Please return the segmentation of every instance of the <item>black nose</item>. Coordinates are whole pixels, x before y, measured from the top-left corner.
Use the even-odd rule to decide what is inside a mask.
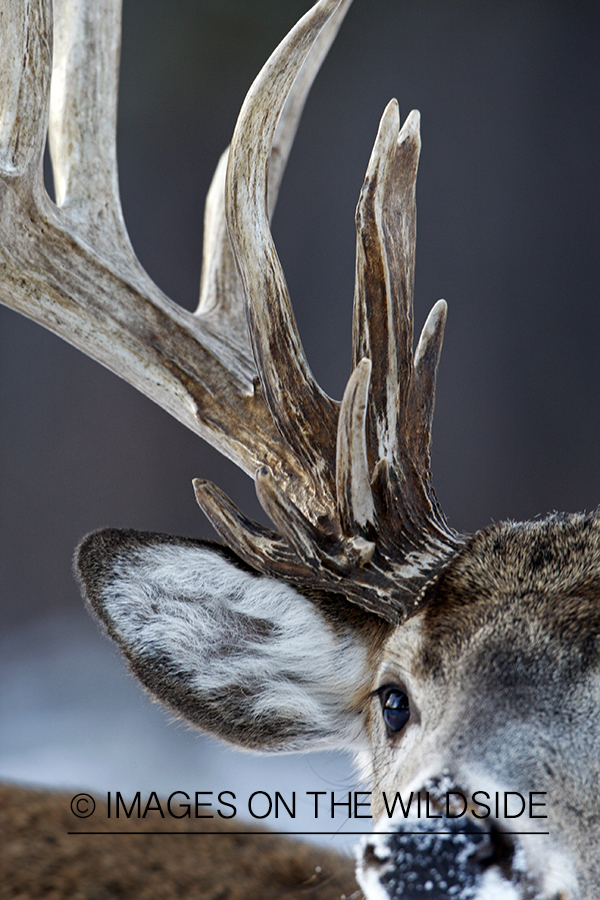
[[[428,897],[438,900],[469,900],[476,897],[481,887],[485,870],[493,863],[503,864],[507,851],[504,837],[497,831],[483,828],[471,818],[458,820],[444,816],[434,822],[409,820],[394,824],[396,829],[388,834],[372,834],[365,843],[359,863],[359,876],[366,896],[382,896],[373,886],[374,879],[390,900],[423,900]]]

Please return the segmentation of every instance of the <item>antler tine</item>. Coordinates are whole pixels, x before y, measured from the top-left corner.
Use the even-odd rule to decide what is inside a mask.
[[[431,431],[435,401],[436,378],[442,345],[447,313],[447,303],[440,299],[431,310],[423,327],[414,357],[414,370],[409,401],[409,418],[413,423],[409,436],[412,457],[419,462],[420,471],[428,472],[430,464]]]
[[[45,147],[48,113],[48,98],[51,76],[52,12],[49,0],[5,0],[0,19],[0,173],[12,179],[18,176],[24,189],[30,193],[41,185],[43,152]]]
[[[196,313],[226,329],[243,353],[252,358],[247,325],[243,290],[228,234],[225,213],[225,182],[229,149],[221,157],[211,184],[205,206],[203,262],[199,304]],[[276,127],[268,167],[268,218],[272,218],[281,182],[308,94],[315,78],[334,40],[352,1],[344,0],[318,35],[304,64],[294,82]]]
[[[366,358],[361,360],[352,373],[345,390],[338,423],[336,473],[338,510],[343,533],[348,536],[364,531],[375,523],[375,515],[373,499],[370,483],[368,455],[366,437],[366,418],[370,380],[372,365],[370,360]]]
[[[199,302],[195,314],[206,324],[212,324],[216,330],[228,333],[230,340],[236,344],[239,352],[245,356],[255,370],[253,355],[250,343],[245,312],[243,290],[228,234],[225,213],[225,179],[229,153],[228,148],[221,156],[213,177],[205,203],[203,255]]]
[[[193,485],[197,502],[221,539],[242,559],[251,566],[267,574],[283,577],[292,582],[303,584],[306,580],[306,572],[294,551],[278,534],[253,521],[243,514],[227,495],[211,482],[194,478]]]
[[[49,139],[57,204],[71,225],[95,250],[119,265],[120,270],[137,279],[147,280],[131,246],[122,213],[117,171],[116,133],[121,24],[121,0],[54,0],[54,61],[50,102]]]
[[[367,424],[372,467],[382,458],[387,458],[393,470],[398,468],[403,427],[406,419],[406,406],[412,371],[413,314],[412,303],[416,233],[415,185],[420,146],[418,113],[412,112],[399,134],[399,113],[397,101],[392,100],[383,114],[356,212],[357,236],[357,258],[353,337],[355,366],[363,356],[372,359],[371,396]]]
[[[276,203],[279,189],[298,126],[310,89],[351,5],[352,0],[342,0],[316,37],[308,55],[297,76],[290,91],[278,121],[273,141],[268,170],[268,214],[271,219]]]
[[[316,498],[333,516],[332,498],[336,495],[333,481],[337,406],[318,386],[311,373],[301,345],[285,280],[270,232],[268,210],[268,168],[276,127],[289,93],[319,34],[340,6],[340,0],[321,0],[305,15],[273,54],[250,89],[239,117],[232,142],[227,175],[227,215],[230,237],[244,287],[251,340],[264,396],[277,425],[288,444],[303,461]]]

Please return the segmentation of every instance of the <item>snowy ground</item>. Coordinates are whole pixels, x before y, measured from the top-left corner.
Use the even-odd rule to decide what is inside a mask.
[[[153,790],[162,798],[177,790],[192,795],[197,791],[232,791],[236,796],[238,818],[253,828],[246,808],[248,799],[254,791],[279,792],[289,800],[293,791],[297,792],[296,818],[271,816],[260,821],[282,831],[301,832],[370,830],[371,820],[349,820],[342,809],[332,822],[328,808],[315,819],[313,798],[305,796],[307,791],[327,791],[326,803],[334,790],[336,800],[347,798],[347,791],[359,789],[349,756],[336,753],[263,757],[234,751],[174,721],[147,697],[131,677],[115,651],[83,611],[79,617],[45,619],[0,637],[0,779],[101,793],[120,791],[127,798],[140,791],[142,798]],[[349,850],[359,838],[321,835],[309,839]]]

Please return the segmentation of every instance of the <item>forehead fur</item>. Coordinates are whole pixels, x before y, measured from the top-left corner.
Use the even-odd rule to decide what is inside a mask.
[[[534,635],[538,646],[569,649],[569,663],[581,669],[600,665],[600,518],[596,514],[554,515],[543,520],[526,523],[507,522],[492,526],[475,534],[430,589],[424,612],[424,636],[427,646],[434,648],[425,663],[427,669],[435,668],[438,661],[456,657],[477,631],[491,627],[498,643],[525,644],[527,635]]]

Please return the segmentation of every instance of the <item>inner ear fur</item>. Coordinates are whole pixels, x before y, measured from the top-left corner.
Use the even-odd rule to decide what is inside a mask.
[[[294,750],[343,746],[360,750],[374,656],[390,627],[377,617],[353,606],[343,596],[312,590],[300,591],[278,580],[256,573],[227,548],[213,543],[158,534],[109,529],[86,536],[76,554],[75,569],[92,608],[127,658],[132,671],[153,696],[195,725],[236,745],[262,750]]]

